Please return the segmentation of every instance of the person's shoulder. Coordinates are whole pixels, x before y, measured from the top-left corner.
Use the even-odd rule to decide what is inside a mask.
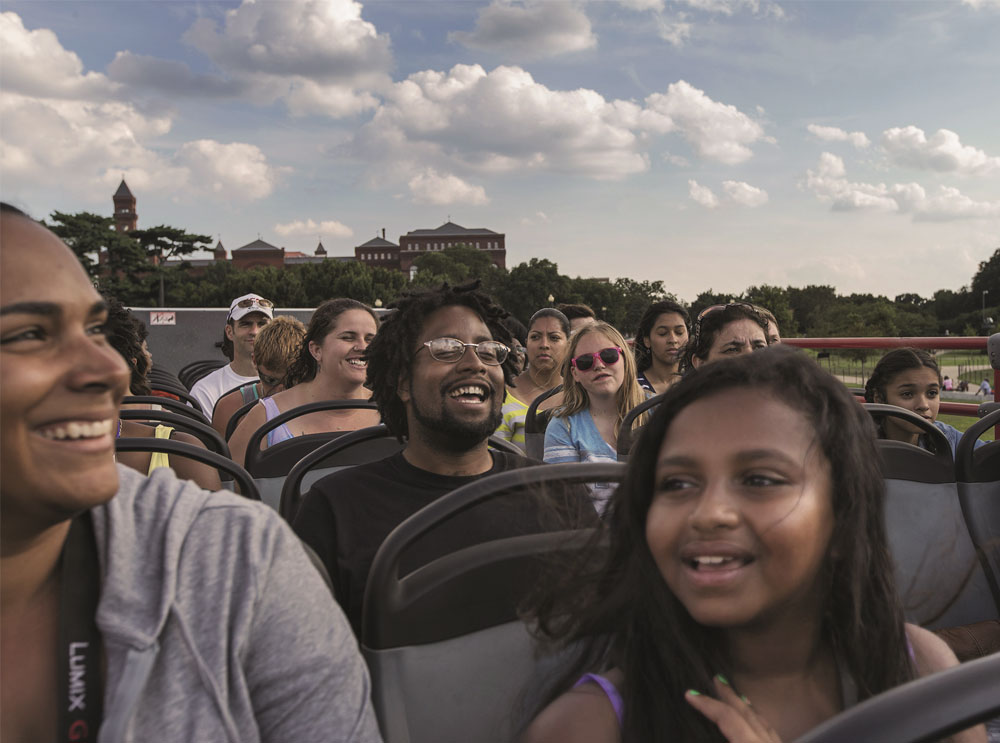
[[[916,625],[908,623],[904,626],[913,652],[913,657],[919,677],[925,676],[952,666],[958,665],[957,657],[945,641],[934,633]]]
[[[401,453],[397,452],[380,460],[345,468],[327,475],[314,483],[310,490],[339,497],[351,497],[353,493],[363,498],[368,486],[389,481],[405,481],[405,477],[401,472]]]
[[[495,450],[492,451],[494,466],[490,471],[490,474],[526,467],[533,465],[540,464],[537,460],[510,452]]]
[[[570,740],[576,743],[617,743],[622,739],[615,710],[604,691],[594,684],[582,684],[561,695],[543,710],[530,725],[520,739],[518,743],[559,743]]]

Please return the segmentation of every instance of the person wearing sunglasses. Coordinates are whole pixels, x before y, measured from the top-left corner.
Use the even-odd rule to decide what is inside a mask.
[[[617,461],[617,440],[623,420],[627,413],[646,399],[646,394],[638,383],[635,361],[621,333],[610,324],[599,322],[582,328],[573,334],[562,367],[563,403],[554,410],[545,432],[544,461],[548,463]],[[599,485],[590,487],[597,510],[603,512],[604,505],[613,490],[612,486]],[[636,419],[635,426],[642,425],[645,419],[644,414]]]
[[[241,408],[251,402],[276,394],[285,388],[285,376],[292,361],[296,358],[307,330],[301,321],[291,315],[281,315],[276,317],[261,330],[254,343],[253,359],[257,370],[259,381],[247,384],[222,396],[216,403],[211,424],[220,434],[225,435],[230,418]]]
[[[690,340],[686,348],[682,368],[685,373],[706,364],[759,350],[769,345],[769,330],[768,321],[755,306],[740,301],[722,305],[714,305],[703,310],[699,314],[692,329]]]
[[[222,395],[242,385],[256,381],[258,377],[253,358],[253,348],[257,334],[273,317],[274,303],[251,292],[232,301],[226,322],[224,351],[231,345],[231,362],[210,373],[196,382],[191,389],[191,395],[197,400],[206,416],[212,420],[215,404]]]
[[[527,457],[488,448],[488,440],[500,422],[505,383],[510,381],[510,335],[501,322],[505,313],[475,284],[418,291],[397,300],[368,349],[368,384],[388,431],[405,443],[401,451],[378,461],[338,471],[316,482],[306,496],[292,523],[296,532],[316,552],[330,573],[335,595],[356,631],[360,631],[365,583],[378,546],[398,524],[450,491],[486,476],[529,465]],[[545,520],[557,511],[550,502],[540,503],[514,495],[483,502],[448,521],[410,552],[418,557],[403,563],[407,571],[462,548],[496,539],[541,531]],[[584,498],[576,496],[578,512],[590,507]]]

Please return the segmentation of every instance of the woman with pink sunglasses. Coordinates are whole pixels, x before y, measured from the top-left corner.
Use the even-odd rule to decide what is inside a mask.
[[[628,345],[617,329],[603,321],[581,329],[571,337],[570,345],[562,366],[563,402],[554,412],[545,432],[544,461],[548,463],[617,461],[617,440],[624,417],[633,408],[645,400],[646,395],[637,380],[636,364]],[[591,486],[596,508],[601,511],[614,486]],[[639,427],[644,421],[644,415],[637,418],[634,425]]]

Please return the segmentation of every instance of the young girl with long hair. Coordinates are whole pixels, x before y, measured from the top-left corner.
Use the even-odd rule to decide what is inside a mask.
[[[706,366],[670,388],[632,451],[626,478],[614,496],[593,545],[592,557],[560,566],[556,586],[540,591],[535,615],[541,635],[562,648],[573,647],[573,660],[541,702],[543,709],[523,734],[522,743],[652,741],[755,743],[792,740],[852,704],[957,662],[950,649],[930,632],[905,624],[887,544],[883,507],[884,493],[871,420],[842,384],[794,349],[777,348]],[[954,737],[964,743],[986,740],[981,727]]]
[[[246,457],[246,448],[252,434],[267,421],[288,410],[313,402],[329,400],[368,400],[372,394],[364,386],[367,368],[365,351],[377,331],[379,321],[370,307],[353,299],[341,298],[325,301],[314,312],[297,358],[288,369],[285,380],[285,390],[264,399],[247,414],[233,433],[230,446],[234,461],[242,464]],[[371,410],[331,410],[311,413],[297,418],[271,432],[262,443],[265,448],[286,439],[305,434],[351,430],[379,424],[378,414]]]
[[[645,400],[646,394],[637,381],[635,362],[628,345],[618,330],[603,321],[579,329],[573,334],[562,366],[563,402],[554,411],[545,432],[544,461],[549,463],[617,461],[617,441],[624,418],[629,411]],[[610,487],[591,487],[600,511],[610,492]],[[645,422],[644,414],[635,420],[635,427]]]
[[[940,394],[943,384],[939,368],[933,357],[926,350],[914,348],[899,348],[889,352],[880,359],[865,387],[865,401],[872,403],[884,403],[907,409],[934,424],[948,438],[953,454],[963,434],[953,427],[937,420],[940,407]],[[927,438],[917,426],[891,416],[879,416],[877,423],[880,438],[902,441],[927,448]],[[977,442],[976,446],[980,446],[984,442]]]
[[[570,326],[568,318],[559,310],[552,308],[541,308],[530,318],[526,340],[526,368],[513,379],[512,384],[507,386],[502,410],[503,421],[494,434],[502,438],[511,441],[523,449],[525,445],[524,426],[528,408],[534,399],[562,382],[561,367],[568,345]],[[558,394],[542,402],[542,410],[557,405],[561,400]]]
[[[687,312],[679,303],[669,300],[665,300],[651,305],[641,318],[636,335],[635,352],[638,371],[638,381],[643,388],[654,394],[662,393],[680,379],[680,364],[684,349],[689,339],[689,317]]]

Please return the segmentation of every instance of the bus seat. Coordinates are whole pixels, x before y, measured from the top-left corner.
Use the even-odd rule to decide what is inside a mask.
[[[525,418],[525,451],[528,457],[541,461],[544,455],[544,434],[551,415],[551,410],[538,411],[538,407],[544,401],[562,391],[562,385],[560,384],[536,397],[529,406]]]
[[[1000,608],[1000,440],[987,443],[979,448],[975,448],[975,443],[988,428],[1000,424],[1000,409],[996,409],[970,426],[960,441],[956,453],[956,470],[960,503],[966,523],[995,603]]]
[[[589,529],[522,535],[478,544],[444,556],[400,578],[399,567],[403,551],[432,529],[473,505],[510,491],[545,483],[621,482],[625,467],[618,463],[569,464],[531,466],[483,478],[441,497],[399,525],[382,544],[374,560],[365,591],[361,645],[372,676],[374,706],[385,743],[496,743],[510,741],[523,721],[522,693],[546,662],[537,658],[535,643],[526,624],[518,619],[517,609],[554,552],[579,550],[593,534]]]

